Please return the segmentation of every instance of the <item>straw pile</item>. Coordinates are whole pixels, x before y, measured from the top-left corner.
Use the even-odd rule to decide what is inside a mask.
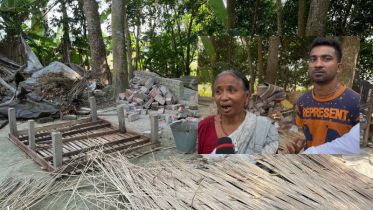
[[[83,169],[79,175],[72,175],[59,181],[65,185],[60,191],[49,197],[48,205],[43,206],[38,209],[185,209],[370,209],[373,204],[373,180],[359,173],[344,166],[342,162],[329,155],[262,155],[256,157],[257,164],[239,156],[229,156],[230,160],[222,160],[209,163],[202,161],[187,162],[176,158],[168,161],[160,161],[148,163],[144,166],[133,165],[123,156],[117,153],[116,157],[104,154],[95,159]],[[22,196],[18,196],[19,200],[33,199],[25,194]],[[17,208],[10,206],[11,209],[26,209],[25,205],[18,205]],[[35,197],[39,200],[50,194],[40,193],[44,196]],[[87,172],[94,167],[98,167],[99,171]],[[7,206],[0,205],[1,210]]]

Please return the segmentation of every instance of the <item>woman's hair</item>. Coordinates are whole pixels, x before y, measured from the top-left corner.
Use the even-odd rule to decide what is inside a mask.
[[[245,96],[248,93],[250,89],[250,84],[246,77],[244,75],[237,71],[231,70],[226,70],[217,75],[216,79],[215,77],[214,87],[216,87],[216,82],[221,76],[226,75],[230,75],[236,78],[238,81],[241,87],[243,88]]]

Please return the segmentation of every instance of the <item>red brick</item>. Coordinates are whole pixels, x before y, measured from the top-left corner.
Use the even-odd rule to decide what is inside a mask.
[[[136,97],[133,97],[133,101],[137,103],[139,105],[143,105],[144,103],[145,102],[141,99]]]
[[[129,110],[135,110],[136,106],[132,104],[129,104]]]
[[[185,119],[188,121],[191,122],[197,122],[198,124],[198,118],[189,117]]]
[[[154,107],[158,107],[159,106],[158,102],[153,102],[151,106],[153,108]]]
[[[166,104],[165,103],[165,99],[162,97],[158,95],[154,98],[156,101],[157,101],[162,105]]]
[[[141,87],[140,91],[146,94],[150,93],[149,92],[149,89],[144,86],[142,87]]]
[[[149,109],[154,101],[154,98],[153,97],[144,105],[146,109]]]
[[[157,94],[153,89],[150,93],[150,94],[154,99],[157,95]]]
[[[133,91],[129,89],[126,89],[126,90],[125,94],[126,92],[129,96],[133,94]]]
[[[172,108],[170,109],[174,110],[178,110],[179,109],[179,105],[173,105],[171,106]]]
[[[158,109],[157,113],[160,114],[164,114],[165,113],[165,109],[163,108],[159,109]]]
[[[119,96],[120,100],[124,100],[126,97],[124,93],[119,93]]]
[[[169,105],[174,104],[174,100],[172,96],[173,95],[168,95],[166,98],[166,103]]]

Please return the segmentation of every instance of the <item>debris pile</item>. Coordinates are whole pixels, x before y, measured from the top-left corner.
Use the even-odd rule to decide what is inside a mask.
[[[148,78],[146,81],[143,79],[135,76],[130,82],[130,89],[126,89],[124,93],[119,93],[119,106],[124,107],[124,112],[126,117],[128,117],[128,121],[131,122],[139,119],[141,115],[148,115],[150,110],[156,111],[160,119],[164,120],[168,123],[171,123],[176,120],[185,119],[189,121],[197,122],[198,112],[198,93],[190,98],[189,107],[184,104],[180,104],[178,100],[172,92],[164,85],[157,84],[154,78]],[[179,114],[175,115],[166,114],[166,110],[177,110]]]

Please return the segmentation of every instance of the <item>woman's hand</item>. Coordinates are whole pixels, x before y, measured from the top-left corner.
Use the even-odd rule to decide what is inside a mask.
[[[299,138],[297,137],[296,136],[291,144],[286,144],[287,148],[284,153],[285,154],[299,154],[299,153],[303,148],[305,144],[306,140],[307,139],[303,139],[300,146],[298,146],[298,144]]]

